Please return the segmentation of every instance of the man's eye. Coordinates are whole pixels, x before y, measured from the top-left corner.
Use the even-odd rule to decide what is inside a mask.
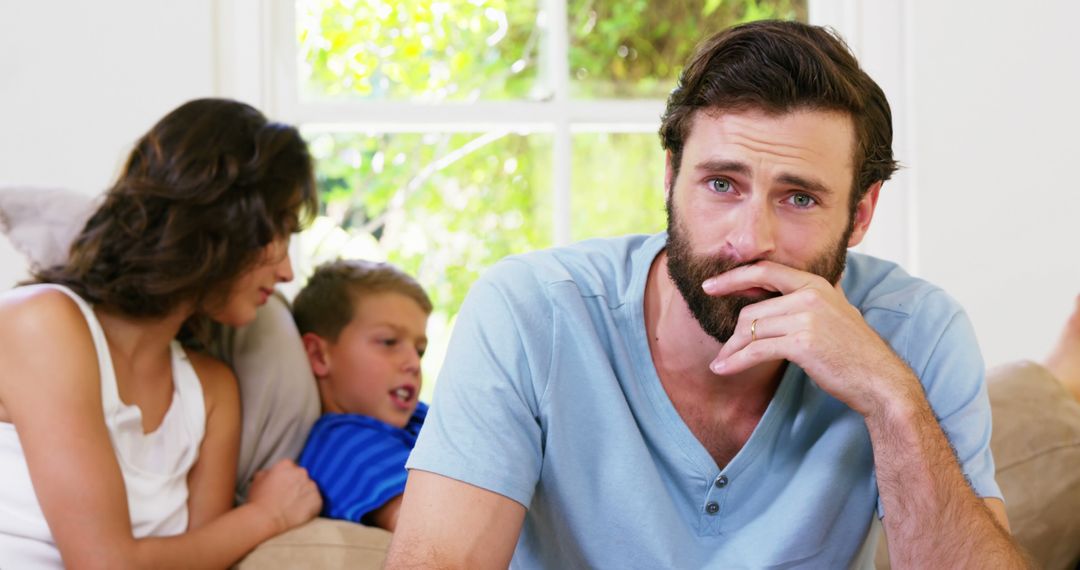
[[[711,189],[717,192],[722,193],[726,193],[731,191],[731,182],[728,180],[720,178],[714,178],[709,180],[709,185]]]
[[[789,199],[791,204],[799,208],[807,208],[816,204],[816,200],[809,195],[800,193],[792,195]]]
[[[391,338],[387,339],[383,339],[379,342],[387,346],[395,346],[397,343],[397,339]]]

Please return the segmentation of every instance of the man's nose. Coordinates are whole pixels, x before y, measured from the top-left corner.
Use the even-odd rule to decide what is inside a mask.
[[[748,261],[766,258],[775,251],[775,234],[777,227],[776,215],[771,206],[766,200],[755,199],[745,203],[744,207],[735,212],[735,224],[728,238],[729,245],[740,261]]]

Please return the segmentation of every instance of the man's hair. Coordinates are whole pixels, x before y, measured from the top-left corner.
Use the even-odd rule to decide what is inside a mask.
[[[772,114],[783,114],[800,110],[840,111],[851,116],[855,128],[854,175],[851,203],[853,208],[873,183],[889,179],[898,166],[893,158],[891,111],[883,91],[861,68],[843,40],[825,28],[789,21],[758,21],[730,28],[718,33],[701,43],[681,74],[678,85],[669,96],[659,132],[663,148],[671,152],[673,174],[678,175],[685,140],[689,133],[696,110],[713,112],[759,110]]]
[[[136,143],[119,177],[73,243],[66,263],[35,272],[34,281],[64,284],[92,304],[102,304],[134,317],[163,317],[185,302],[193,302],[198,313],[187,325],[205,329],[205,318],[198,314],[211,304],[225,301],[236,278],[260,261],[265,245],[300,228],[301,224],[315,214],[318,208],[312,161],[305,143],[296,128],[270,121],[250,105],[223,99],[201,99],[187,102],[165,116]]]
[[[425,313],[430,314],[433,308],[431,301],[422,287],[415,279],[396,267],[388,263],[359,260],[337,260],[320,265],[294,300],[293,307],[294,319],[301,334],[312,332],[331,342],[335,342],[341,332],[354,317],[356,307],[363,296],[389,292],[401,294],[415,301]]]

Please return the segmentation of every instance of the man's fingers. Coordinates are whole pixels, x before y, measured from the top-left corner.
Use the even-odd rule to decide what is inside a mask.
[[[820,276],[774,262],[762,261],[754,264],[736,268],[714,277],[707,279],[702,286],[705,292],[711,295],[724,295],[755,288],[778,292],[785,295],[817,283],[825,283]]]
[[[742,372],[762,363],[777,360],[784,359],[788,339],[784,335],[770,338],[761,338],[748,344],[725,358],[718,357],[709,365],[712,372],[718,375],[732,375]]]
[[[739,318],[732,336],[723,345],[718,355],[719,358],[727,357],[750,342],[755,335],[758,339],[781,334],[776,324],[770,325],[772,333],[763,336],[761,319],[800,315],[813,308],[816,301],[812,297],[818,294],[810,290],[804,290],[791,294],[772,298],[746,306],[740,311]],[[750,328],[755,320],[759,321],[752,336]]]
[[[756,343],[760,343],[766,340],[782,338],[806,329],[808,318],[807,313],[798,313],[770,316],[764,316],[740,321],[739,325],[728,342],[723,345],[714,362],[722,361],[746,349]]]
[[[756,339],[761,339],[768,338],[765,331],[768,326],[765,322],[772,317],[757,317],[759,318],[740,319],[731,337],[723,345],[715,360],[722,360],[741,350]]]

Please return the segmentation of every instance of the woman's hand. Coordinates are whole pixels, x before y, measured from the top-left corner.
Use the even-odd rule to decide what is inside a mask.
[[[249,503],[262,509],[279,524],[280,533],[299,525],[315,517],[322,509],[322,500],[316,484],[309,478],[306,469],[298,466],[291,460],[283,459],[270,468],[256,473],[253,479],[249,496]]]

